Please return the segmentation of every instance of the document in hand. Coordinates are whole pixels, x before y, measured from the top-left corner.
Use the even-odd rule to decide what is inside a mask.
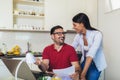
[[[67,76],[65,77],[70,77],[68,76],[74,73],[75,73],[75,66],[72,66],[67,68],[61,69],[53,69],[53,72],[58,76],[63,77]]]

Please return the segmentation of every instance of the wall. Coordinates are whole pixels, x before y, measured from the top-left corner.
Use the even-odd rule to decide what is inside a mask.
[[[86,0],[88,1],[84,0],[58,0],[60,1],[56,0],[45,0],[45,29],[50,30],[51,26],[61,24],[59,25],[63,25],[65,30],[69,29],[70,31],[72,28],[72,17],[80,12],[82,12],[87,13],[87,14],[90,18],[92,20],[90,20],[92,24],[92,25],[96,27],[97,25],[97,0],[91,0],[93,1]]]
[[[106,13],[105,12],[105,0],[99,0],[99,9],[98,7],[99,12],[97,13],[99,13],[98,17],[99,15],[98,20],[99,18],[98,23],[98,25],[99,29],[103,32],[104,44],[104,50],[107,60],[108,66],[106,70],[105,71],[105,80],[120,80],[119,72],[120,72],[120,47],[119,48],[120,44],[120,35],[119,37],[120,31],[119,32],[120,28],[120,9],[116,10]]]
[[[29,42],[31,46],[31,50],[37,52],[42,52],[42,51],[46,45],[48,45],[54,42],[52,41],[50,36],[49,33],[50,32],[19,32],[9,31],[9,32],[7,31],[3,32],[5,31],[0,31],[0,48],[3,48],[2,43],[5,43],[7,46],[7,50],[9,50],[16,45],[19,45],[21,47],[22,53],[26,52],[28,50],[27,47],[27,42]],[[66,38],[65,42],[71,44],[73,40],[75,34],[69,33],[67,35],[66,33]]]
[[[12,27],[13,21],[12,16],[13,18],[12,13],[12,0],[0,0],[0,6],[1,4],[0,11],[0,27],[4,28],[7,27],[9,28]]]

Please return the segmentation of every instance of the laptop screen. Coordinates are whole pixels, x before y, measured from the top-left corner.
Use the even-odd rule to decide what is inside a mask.
[[[35,76],[33,74],[28,66],[26,62],[23,62],[20,66],[18,72],[18,76],[17,77],[22,79],[29,80],[36,80]],[[21,60],[12,59],[6,58],[1,58],[3,62],[6,66],[13,76],[15,76],[15,73],[17,66]]]

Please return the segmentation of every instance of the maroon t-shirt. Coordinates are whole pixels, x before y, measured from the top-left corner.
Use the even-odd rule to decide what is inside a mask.
[[[49,71],[52,71],[52,69],[59,69],[66,68],[71,66],[71,62],[78,61],[78,59],[75,49],[71,46],[67,44],[64,44],[60,51],[59,52],[55,49],[54,48],[54,44],[51,45],[46,47],[43,52],[42,55],[42,59],[49,59]]]

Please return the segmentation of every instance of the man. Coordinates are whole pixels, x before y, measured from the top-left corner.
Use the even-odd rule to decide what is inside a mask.
[[[76,79],[74,78],[78,77],[80,69],[78,58],[75,50],[73,47],[65,43],[64,44],[65,37],[65,33],[67,32],[64,32],[63,27],[62,27],[58,25],[56,26],[55,26],[51,29],[50,33],[51,37],[54,42],[54,43],[44,48],[46,49],[43,50],[42,57],[42,61],[38,60],[36,62],[37,65],[39,65],[39,68],[43,71],[49,73],[51,73],[53,69],[61,69],[69,67],[73,65],[75,66],[75,71],[77,71],[73,74],[69,76],[73,79]]]

